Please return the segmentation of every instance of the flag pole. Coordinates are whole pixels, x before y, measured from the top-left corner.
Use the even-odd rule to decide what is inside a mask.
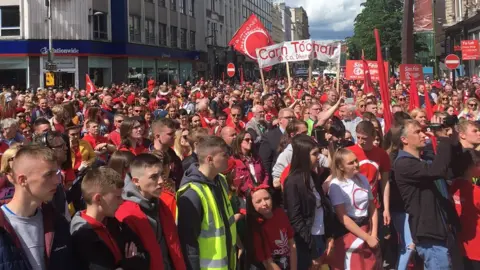
[[[261,69],[259,65],[259,67],[260,72],[262,83],[263,89],[263,93],[267,93],[267,90],[264,77],[263,71],[262,67]]]
[[[289,63],[287,60],[286,64],[287,78],[287,82],[289,86],[291,82],[291,77]]]
[[[337,71],[336,75],[337,79],[336,84],[336,90],[339,95],[340,93],[340,67],[341,51],[341,43],[338,44],[339,56],[337,62]]]

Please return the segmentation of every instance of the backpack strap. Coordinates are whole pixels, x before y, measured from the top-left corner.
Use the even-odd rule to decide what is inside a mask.
[[[11,237],[14,243],[17,248],[22,249],[22,247],[19,239],[18,236],[13,228],[10,223],[6,220],[4,212],[0,208],[0,228],[3,228]]]

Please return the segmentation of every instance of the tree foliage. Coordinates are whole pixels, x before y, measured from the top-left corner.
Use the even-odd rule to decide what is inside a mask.
[[[392,64],[397,65],[401,63],[401,39],[403,8],[403,0],[368,0],[361,4],[363,10],[356,17],[354,23],[354,36],[347,38],[347,43],[350,59],[360,59],[363,48],[366,59],[376,59],[376,50],[375,39],[373,31],[376,27],[379,31],[382,47],[382,49],[388,48],[389,52],[389,60]],[[415,42],[414,47],[417,52],[427,50],[426,45],[420,42],[415,37]]]

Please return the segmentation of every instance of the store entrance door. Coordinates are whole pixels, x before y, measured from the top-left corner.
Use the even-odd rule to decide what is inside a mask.
[[[75,73],[71,72],[55,72],[55,83],[54,88],[58,88],[67,89],[70,87],[75,87]],[[46,81],[46,80],[45,76],[46,76],[44,73],[44,81]]]

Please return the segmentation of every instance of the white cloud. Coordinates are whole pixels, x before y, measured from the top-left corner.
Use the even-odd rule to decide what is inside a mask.
[[[286,0],[288,6],[295,7],[302,6],[306,11],[309,18],[310,32],[313,33],[340,32],[351,32],[353,29],[353,23],[355,18],[362,9],[363,8],[359,5],[366,0]]]

